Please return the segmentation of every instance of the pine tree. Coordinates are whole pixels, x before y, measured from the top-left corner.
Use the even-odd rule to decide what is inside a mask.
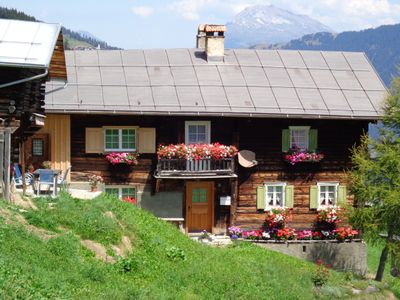
[[[384,241],[385,245],[382,251],[379,265],[375,279],[381,282],[388,256],[392,255],[392,276],[399,272],[400,240],[400,78],[396,78],[393,82],[390,94],[385,101],[383,123],[378,140],[374,140],[368,137],[364,137],[360,146],[353,149],[352,159],[355,167],[350,174],[352,185],[352,191],[355,197],[356,207],[350,219],[352,223],[363,231],[364,237],[374,242]]]

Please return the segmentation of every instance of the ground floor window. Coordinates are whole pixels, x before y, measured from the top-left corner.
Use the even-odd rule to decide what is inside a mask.
[[[285,195],[285,191],[286,183],[267,183],[265,184],[266,202],[266,208],[279,207],[284,207],[285,203],[284,204]]]
[[[337,200],[338,188],[339,184],[337,183],[328,183],[320,182],[317,184],[318,188],[318,203],[320,207],[332,205],[337,205]]]
[[[117,197],[121,199],[127,198],[130,197],[136,199],[136,188],[132,186],[106,186],[105,189],[105,193],[116,196]]]

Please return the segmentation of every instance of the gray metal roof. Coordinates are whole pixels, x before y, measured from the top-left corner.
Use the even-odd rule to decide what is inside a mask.
[[[32,22],[4,19],[0,19],[0,65],[11,66],[19,66],[37,68],[45,68],[49,66],[61,27],[59,24],[52,24],[37,22]]]
[[[164,49],[160,50],[113,50],[65,51],[69,85],[65,89],[55,82],[47,83],[46,111],[56,113],[95,113],[217,115],[230,116],[324,118],[352,118],[375,119],[382,115],[381,104],[388,92],[364,53],[278,50],[253,50],[247,49],[225,50],[224,62],[207,62],[204,52],[200,49]]]

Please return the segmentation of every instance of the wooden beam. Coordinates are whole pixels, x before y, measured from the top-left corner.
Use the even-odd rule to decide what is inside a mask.
[[[10,200],[10,179],[11,173],[10,175],[11,155],[11,138],[12,128],[7,128],[3,131],[5,131],[5,140],[4,147],[5,145],[4,152],[4,183],[5,181],[4,188],[4,192],[3,194],[5,199],[8,201]]]
[[[236,218],[236,214],[238,198],[238,182],[237,178],[235,178],[230,180],[231,184],[231,200],[230,213],[230,217],[229,222],[230,226],[234,226],[235,224]]]
[[[5,142],[4,135],[4,131],[2,130],[0,130],[0,178],[1,194],[4,198],[4,140]]]
[[[25,195],[26,191],[26,184],[25,175],[26,171],[25,156],[25,143],[23,139],[21,142],[20,154],[21,164],[22,182],[23,191],[23,195]]]

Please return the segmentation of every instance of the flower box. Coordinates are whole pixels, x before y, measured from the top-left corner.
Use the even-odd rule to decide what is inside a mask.
[[[315,163],[319,162],[323,159],[324,159],[325,155],[321,153],[313,151],[302,151],[298,149],[292,149],[285,153],[284,152],[283,158],[284,160],[292,165],[294,165],[298,163],[308,162]]]
[[[231,158],[237,155],[238,151],[236,147],[231,145],[229,146],[216,143],[210,144],[192,144],[188,145],[184,144],[179,144],[161,145],[158,147],[157,154],[159,160],[164,159],[181,159],[197,161],[209,159],[216,160]]]
[[[137,159],[139,155],[138,153],[132,152],[112,152],[106,156],[106,159],[113,165],[126,165],[131,166],[139,164]]]

